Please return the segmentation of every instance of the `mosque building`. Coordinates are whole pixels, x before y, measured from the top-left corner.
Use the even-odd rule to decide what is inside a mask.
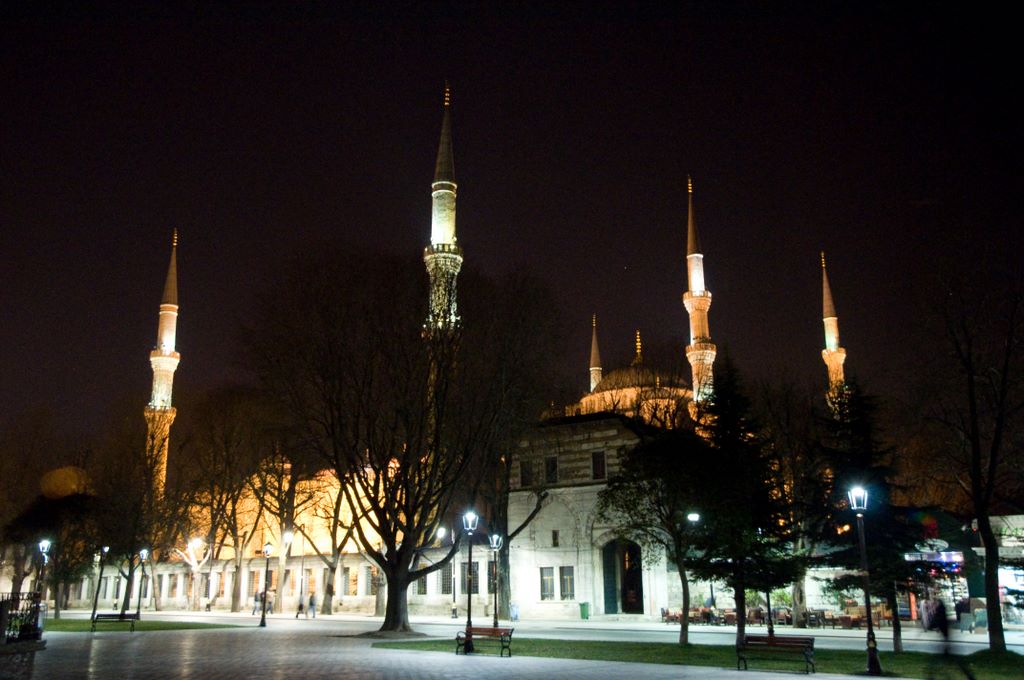
[[[521,616],[533,619],[579,617],[579,603],[587,602],[591,616],[634,616],[657,619],[662,609],[677,606],[681,599],[679,579],[662,558],[645,555],[637,543],[624,539],[596,514],[598,494],[619,468],[622,455],[640,441],[630,425],[635,418],[660,426],[678,426],[694,416],[694,406],[712,393],[716,351],[709,320],[712,296],[705,279],[705,263],[694,216],[694,182],[687,180],[688,209],[685,252],[687,281],[681,300],[689,319],[689,344],[682,348],[691,369],[689,378],[646,364],[640,332],[636,332],[634,357],[629,366],[605,372],[599,348],[597,316],[593,317],[587,393],[558,416],[544,419],[525,436],[512,453],[508,524],[515,528],[528,518],[543,495],[542,509],[508,547],[511,597]],[[284,541],[283,529],[261,520],[239,561],[228,546],[213,561],[210,548],[194,541],[177,552],[178,558],[149,565],[145,581],[137,574],[132,589],[149,603],[172,609],[198,605],[226,609],[237,578],[244,611],[267,586],[277,593],[277,610],[294,611],[299,602],[332,589],[336,611],[372,613],[378,606],[384,588],[375,566],[350,543],[345,546],[337,570],[325,567],[313,545],[330,554],[326,522],[309,511],[293,520],[303,535],[293,537],[287,556],[270,561],[257,551],[266,540],[279,547]],[[451,93],[446,86],[439,146],[431,190],[432,202],[430,238],[423,257],[430,282],[430,299],[424,333],[441,332],[458,322],[457,280],[464,258],[456,236],[456,184],[452,139]],[[162,494],[175,409],[172,404],[173,378],[181,358],[176,349],[178,310],[177,261],[178,237],[175,231],[159,313],[156,347],[149,353],[153,376],[151,397],[144,410],[150,445],[158,457],[157,492]],[[441,613],[465,606],[466,573],[490,573],[488,550],[474,554],[475,565],[466,565],[464,555],[409,587],[409,613]],[[838,320],[822,253],[823,317],[826,344],[822,352],[831,391],[842,385],[845,351],[839,344]],[[128,585],[123,576],[109,569],[98,584],[94,573],[71,591],[89,605],[98,587],[100,607],[113,606]],[[474,586],[474,608],[487,613],[495,585],[489,578],[486,589]],[[336,480],[321,478],[309,482],[311,493],[337,491]],[[710,584],[693,584],[696,601]]]

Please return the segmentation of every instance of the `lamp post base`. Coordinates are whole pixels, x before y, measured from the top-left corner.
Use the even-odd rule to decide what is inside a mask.
[[[870,676],[879,676],[883,675],[878,656],[877,644],[872,633],[868,641],[867,654],[868,652],[868,658],[866,674]]]

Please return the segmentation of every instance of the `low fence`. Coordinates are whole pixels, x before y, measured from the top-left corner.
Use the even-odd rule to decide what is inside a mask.
[[[4,633],[4,637],[0,644],[34,640],[38,640],[42,638],[45,610],[45,606],[41,601],[40,593],[0,593],[0,628]]]

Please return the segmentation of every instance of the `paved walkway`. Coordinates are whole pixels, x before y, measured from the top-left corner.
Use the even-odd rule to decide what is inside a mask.
[[[37,654],[32,671],[7,677],[72,680],[115,679],[119,680],[196,679],[241,680],[329,678],[343,680],[505,680],[531,678],[561,680],[597,680],[627,678],[658,680],[700,679],[719,680],[793,680],[793,673],[738,672],[734,670],[613,662],[548,659],[525,657],[501,658],[491,655],[464,656],[371,648],[372,639],[344,637],[282,625],[278,630],[253,628],[175,631],[152,633],[47,633],[48,650]],[[816,674],[818,680],[839,679],[853,676]]]
[[[794,673],[740,672],[730,669],[519,657],[501,659],[490,655],[463,656],[370,648],[374,640],[356,636],[379,628],[379,618],[342,614],[306,620],[282,613],[268,618],[268,628],[257,628],[258,617],[220,612],[143,612],[144,619],[188,619],[235,624],[241,628],[135,633],[46,633],[48,649],[36,655],[32,668],[15,668],[0,659],[0,678],[29,679],[136,680],[209,678],[226,680],[264,678],[295,680],[318,678],[390,680],[432,679],[459,680],[539,678],[562,680],[597,680],[621,678],[739,680],[792,680]],[[678,628],[655,622],[595,620],[583,621],[517,622],[517,635],[566,639],[647,640],[670,642],[678,636]],[[815,630],[817,647],[863,649],[863,631]],[[413,617],[414,628],[428,635],[451,638],[462,623],[445,617]],[[692,626],[694,643],[729,644],[735,629]],[[977,651],[988,644],[985,635],[957,635],[964,652]],[[924,649],[934,645],[934,634],[908,629],[908,642]],[[1008,643],[1024,652],[1024,630],[1008,631]],[[891,645],[884,628],[879,645],[884,650]],[[855,677],[817,673],[819,680]],[[87,618],[88,612],[71,611],[64,616]]]

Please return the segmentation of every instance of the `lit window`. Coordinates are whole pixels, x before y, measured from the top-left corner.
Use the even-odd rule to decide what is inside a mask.
[[[559,568],[560,592],[562,600],[574,600],[574,566],[563,566]]]
[[[554,600],[554,567],[541,567],[540,570],[541,592],[541,600]]]
[[[472,594],[479,594],[479,573],[478,569],[479,563],[475,561],[472,564]],[[460,583],[461,587],[461,592],[465,593],[468,592],[467,587],[467,562],[461,562],[461,579]]]
[[[452,595],[453,579],[453,570],[452,563],[450,562],[443,566],[439,573],[440,585],[440,593],[447,595]]]

